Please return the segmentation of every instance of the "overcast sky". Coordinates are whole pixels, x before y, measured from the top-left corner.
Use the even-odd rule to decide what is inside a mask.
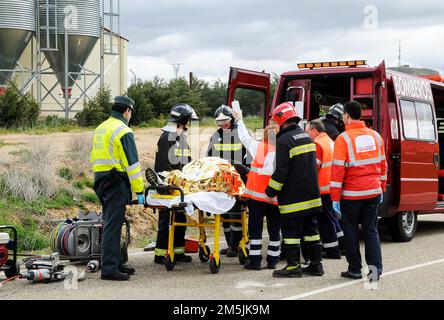
[[[121,5],[121,34],[130,40],[128,55],[129,68],[135,72],[138,78],[149,80],[156,76],[168,79],[175,77],[171,63],[184,63],[179,74],[186,77],[191,70],[200,78],[210,81],[220,79],[227,82],[229,66],[278,73],[296,69],[299,62],[307,62],[352,59],[366,59],[369,65],[378,65],[384,58],[388,66],[397,66],[399,41],[402,46],[401,63],[417,67],[429,67],[444,72],[444,0],[392,0],[388,1],[334,0],[183,0],[122,0]]]

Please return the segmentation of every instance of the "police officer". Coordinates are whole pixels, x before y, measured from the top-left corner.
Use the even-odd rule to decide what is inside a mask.
[[[121,230],[124,222],[126,206],[134,191],[137,195],[139,204],[144,204],[144,197],[143,192],[144,184],[133,132],[128,126],[134,107],[134,102],[131,98],[124,96],[117,96],[112,107],[111,117],[98,126],[94,132],[91,159],[94,175],[94,189],[102,205],[104,227],[101,248],[102,257],[101,264],[101,280],[128,280],[135,271],[132,267],[123,266],[120,248]]]
[[[187,130],[187,124],[192,120],[199,120],[193,108],[185,103],[178,103],[172,107],[167,125],[162,128],[162,133],[158,141],[154,170],[158,173],[164,171],[180,170],[191,161],[191,151],[185,133]],[[170,210],[159,210],[158,231],[155,252],[154,262],[158,264],[164,264],[166,251],[168,247],[168,239],[170,215]],[[185,255],[185,238],[186,227],[175,227],[174,244],[175,261],[180,262],[192,262],[191,256]],[[175,215],[177,222],[186,222],[186,214],[178,211]]]
[[[285,102],[275,108],[273,112],[273,118],[281,128],[277,136],[276,151],[276,168],[265,191],[269,201],[277,195],[279,210],[281,214],[281,229],[287,262],[287,266],[282,269],[273,272],[273,277],[301,277],[303,273],[311,275],[322,276],[324,272],[322,264],[322,250],[320,242],[320,237],[317,231],[316,214],[322,210],[322,205],[318,181],[316,163],[316,147],[309,135],[298,126],[300,119],[295,108],[291,103]],[[302,270],[300,260],[300,247],[302,239],[306,243],[310,261],[310,265]]]
[[[334,142],[339,135],[344,131],[344,125],[342,121],[342,117],[344,113],[344,107],[341,103],[336,103],[330,107],[328,112],[325,116],[321,117],[323,123],[327,134]]]
[[[248,172],[247,165],[251,163],[251,157],[242,143],[238,134],[238,126],[234,118],[232,109],[226,105],[222,105],[215,111],[215,119],[219,128],[211,137],[207,153],[207,156],[212,157],[219,157],[224,159],[233,164],[241,164],[236,166],[237,171],[241,171],[239,168],[242,168]],[[238,254],[238,249],[239,243],[242,238],[242,225],[239,223],[235,223],[223,222],[224,233],[228,247],[220,251],[221,254],[225,254],[229,257],[236,257]],[[222,216],[227,219],[233,219],[240,218],[238,214],[231,214],[228,212]],[[245,181],[246,181],[246,172],[239,172]],[[234,212],[239,211],[236,205],[231,211]]]

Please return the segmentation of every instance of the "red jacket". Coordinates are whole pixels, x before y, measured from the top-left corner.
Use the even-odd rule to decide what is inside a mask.
[[[377,132],[366,127],[364,121],[358,121],[346,127],[346,131],[339,136],[335,142],[334,149],[332,172],[330,185],[331,197],[332,201],[338,201],[342,198],[352,200],[357,200],[375,197],[384,192],[386,188],[387,176],[387,167],[384,144],[382,138]]]

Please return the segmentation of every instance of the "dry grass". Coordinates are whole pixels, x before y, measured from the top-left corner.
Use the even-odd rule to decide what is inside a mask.
[[[32,201],[40,197],[52,198],[57,191],[58,187],[57,178],[54,166],[51,165],[49,157],[50,153],[50,146],[46,144],[34,144],[27,153],[23,156],[22,160],[9,166],[9,169],[4,176],[6,189],[14,197],[23,199],[27,201]]]

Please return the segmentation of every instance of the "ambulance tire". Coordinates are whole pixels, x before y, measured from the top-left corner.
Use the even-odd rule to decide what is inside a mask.
[[[406,211],[397,213],[394,217],[387,219],[387,225],[389,229],[390,234],[393,240],[399,242],[408,242],[412,240],[416,232],[418,222],[418,218],[416,213],[412,211]]]

